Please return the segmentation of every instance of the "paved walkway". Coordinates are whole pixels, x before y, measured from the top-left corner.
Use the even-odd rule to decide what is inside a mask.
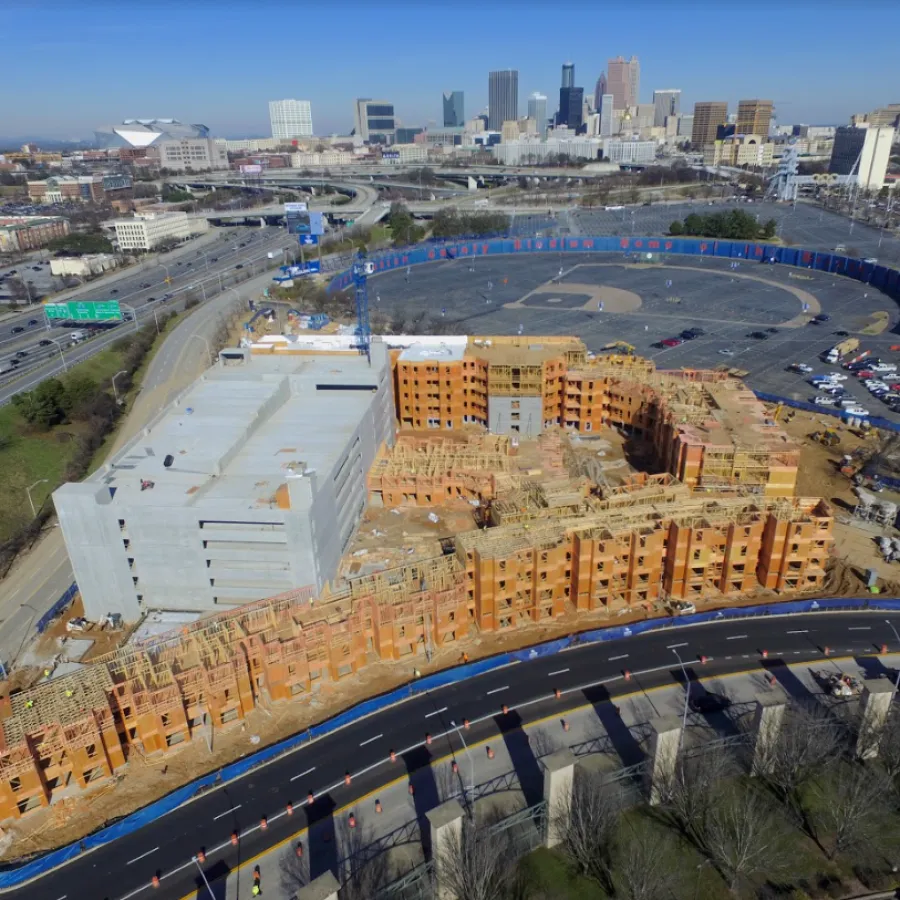
[[[338,808],[308,829],[303,809],[294,811],[299,831],[265,853],[244,862],[238,870],[222,874],[217,871],[215,850],[207,848],[207,868],[215,900],[243,900],[250,897],[255,868],[259,869],[263,896],[290,898],[307,878],[346,868],[349,856],[371,857],[380,849],[381,866],[386,864],[394,877],[424,862],[421,835],[428,832],[426,811],[455,796],[462,802],[476,793],[475,818],[510,814],[542,800],[542,776],[538,759],[568,746],[586,767],[610,772],[642,760],[648,721],[659,715],[683,717],[685,692],[678,686],[642,690],[636,682],[634,692],[611,703],[587,704],[563,716],[552,715],[523,729],[509,731],[502,737],[469,745],[466,753],[459,738],[445,739],[431,768],[417,771],[411,778],[400,770],[395,780],[346,807]],[[846,658],[821,659],[818,663],[784,666],[773,686],[759,672],[704,679],[699,664],[692,664],[692,696],[705,690],[731,699],[731,710],[707,716],[688,712],[685,742],[690,746],[738,733],[738,720],[754,713],[757,696],[776,694],[790,698],[824,696],[814,673],[844,671],[863,679],[868,673],[854,661]],[[872,659],[868,675],[883,673],[900,664],[900,653]],[[198,875],[198,889],[180,900],[202,900],[209,896]],[[296,797],[296,784],[285,790]],[[303,857],[297,857],[296,847],[302,846]],[[453,773],[452,760],[456,759],[458,771]],[[356,827],[348,826],[352,812]]]

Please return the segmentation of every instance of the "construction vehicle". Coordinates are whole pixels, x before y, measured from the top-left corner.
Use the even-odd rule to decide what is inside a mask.
[[[619,340],[608,343],[601,348],[601,351],[606,351],[613,352],[625,355],[633,355],[635,351],[635,347],[623,341]]]
[[[833,364],[837,363],[846,355],[858,349],[860,341],[856,338],[848,338],[841,341],[825,352],[823,356],[826,362]]]
[[[837,697],[847,698],[858,695],[862,692],[862,684],[858,679],[851,675],[844,673],[828,673],[823,677],[832,696]]]
[[[810,435],[810,439],[815,442],[827,447],[835,446],[840,444],[840,437],[834,430],[826,430],[822,431],[817,431]]]

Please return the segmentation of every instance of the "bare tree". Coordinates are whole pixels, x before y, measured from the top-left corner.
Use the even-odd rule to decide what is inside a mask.
[[[885,722],[880,735],[878,761],[892,783],[900,776],[900,712],[896,708],[892,708]]]
[[[708,817],[725,778],[732,773],[732,763],[723,747],[716,747],[688,756],[682,754],[667,783],[662,786],[662,798],[664,806],[672,817],[678,829],[698,847],[703,847],[703,837]]]
[[[566,745],[547,729],[539,727],[529,731],[528,735],[529,743],[532,749],[534,756],[539,759],[563,748]]]
[[[612,886],[611,872],[613,843],[620,820],[624,802],[620,786],[613,782],[604,782],[602,776],[576,768],[571,800],[562,804],[558,809],[548,811],[554,826],[561,838],[560,848],[582,875],[591,878],[610,893]]]
[[[388,861],[387,850],[376,837],[374,828],[358,819],[355,826],[351,828],[348,821],[342,820],[337,823],[335,830],[335,836],[340,857],[339,870],[342,883],[342,887],[339,893],[340,900],[368,900],[375,895],[388,883],[390,875]]]
[[[511,844],[507,832],[498,833],[486,826],[475,826],[466,818],[459,835],[449,839],[439,852],[439,865],[442,889],[457,900],[494,900],[507,894],[517,880],[516,875],[518,856]]]
[[[618,900],[666,900],[676,892],[677,885],[672,880],[677,878],[681,868],[674,864],[672,840],[662,831],[644,824],[637,828],[620,831],[614,859],[614,875],[615,895]]]
[[[782,829],[778,827],[769,801],[756,790],[741,790],[733,788],[725,791],[711,809],[704,828],[704,843],[707,851],[727,882],[732,893],[736,893],[741,883],[759,872],[775,873],[784,861],[782,851],[786,844]]]
[[[839,854],[862,847],[877,844],[884,826],[885,798],[889,795],[890,787],[885,776],[865,765],[857,763],[852,765],[849,770],[834,773],[833,777],[819,780],[816,786],[817,810],[813,818],[817,842],[831,861]],[[825,845],[825,835],[831,835],[830,845]]]

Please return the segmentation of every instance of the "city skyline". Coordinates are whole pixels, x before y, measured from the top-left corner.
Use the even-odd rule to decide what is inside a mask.
[[[777,7],[782,29],[804,35],[790,50],[795,78],[786,79],[780,66],[759,66],[758,43],[768,38],[765,10],[741,24],[741,41],[721,42],[717,36],[727,26],[720,7],[710,5],[708,18],[651,3],[637,4],[653,12],[653,27],[641,31],[625,27],[635,12],[603,11],[604,33],[628,36],[598,42],[590,30],[542,29],[537,36],[527,16],[511,20],[504,4],[489,4],[480,12],[482,27],[498,26],[507,39],[502,51],[491,45],[472,48],[465,65],[435,64],[434,47],[416,37],[440,26],[441,12],[418,8],[414,23],[350,2],[357,26],[375,41],[394,40],[402,47],[403,67],[371,67],[369,49],[334,66],[329,41],[310,41],[304,48],[304,64],[287,74],[285,67],[248,66],[236,61],[238,37],[250,61],[274,39],[265,10],[281,8],[264,0],[248,18],[245,6],[227,3],[217,6],[215,18],[204,8],[188,8],[163,0],[151,17],[98,0],[84,9],[44,1],[3,13],[8,32],[29,36],[7,48],[7,63],[12,71],[29,71],[15,92],[6,93],[0,112],[0,138],[89,139],[97,125],[130,117],[164,116],[208,125],[214,135],[225,137],[267,136],[269,98],[299,96],[312,102],[317,134],[350,134],[352,102],[358,96],[387,97],[395,106],[398,121],[405,127],[441,127],[441,97],[449,82],[465,93],[468,119],[486,109],[488,71],[518,69],[520,101],[538,91],[553,98],[559,87],[561,66],[571,61],[581,74],[576,79],[591,90],[611,57],[639,58],[642,100],[674,83],[682,87],[682,112],[712,95],[727,101],[731,110],[746,97],[773,97],[779,123],[845,124],[855,112],[894,101],[891,88],[900,82],[900,64],[886,44],[871,47],[863,67],[852,67],[826,92],[816,86],[831,81],[831,60],[844,51],[843,36],[829,17],[812,17],[799,8]],[[131,73],[108,80],[106,59],[126,48],[131,57],[147,53],[165,61],[151,80]],[[896,5],[876,0],[865,4],[886,28],[900,20]],[[326,12],[310,10],[304,20],[305,31],[326,33],[333,24]],[[197,33],[204,34],[203,53],[198,53]],[[179,21],[179,28],[170,28],[168,12]],[[328,71],[327,78],[306,74]]]

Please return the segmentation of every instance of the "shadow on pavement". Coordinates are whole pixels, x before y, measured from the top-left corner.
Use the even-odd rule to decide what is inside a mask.
[[[227,879],[233,870],[223,859],[203,870],[215,900],[225,900],[227,887]],[[198,872],[194,881],[196,888],[196,898],[210,898],[210,893]]]
[[[495,716],[494,720],[501,733],[525,798],[526,806],[532,806],[543,800],[543,773],[529,741],[528,735],[524,731],[522,718],[515,710],[508,713]]]
[[[604,685],[596,685],[583,690],[584,697],[592,705],[599,720],[606,732],[614,749],[626,767],[640,763],[644,760],[645,755],[638,741],[623,720],[607,689]]]
[[[310,879],[314,879],[328,871],[337,871],[338,859],[338,851],[335,830],[334,812],[337,806],[332,797],[327,794],[317,797],[312,805],[305,808],[308,826],[309,860]]]
[[[438,806],[442,802],[435,777],[435,772],[431,766],[432,755],[427,746],[415,747],[403,754],[402,758],[407,770],[410,784],[414,791],[412,798],[416,816],[422,837],[423,848],[427,855],[430,851],[430,828],[426,813]]]
[[[767,673],[773,675],[780,686],[785,690],[789,697],[806,703],[813,698],[813,694],[788,666],[784,660],[776,658],[762,661],[762,666]]]

